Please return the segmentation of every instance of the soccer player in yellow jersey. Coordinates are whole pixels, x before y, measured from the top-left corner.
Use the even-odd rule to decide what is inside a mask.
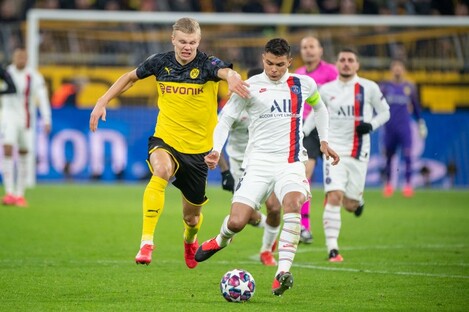
[[[204,158],[212,149],[214,128],[217,122],[217,105],[218,83],[222,79],[227,81],[229,90],[245,98],[249,97],[248,84],[243,81],[238,73],[231,69],[232,65],[198,50],[201,38],[201,30],[198,22],[190,18],[181,18],[173,25],[172,40],[174,51],[152,55],[135,69],[121,76],[97,102],[90,116],[90,131],[96,131],[99,119],[106,121],[106,106],[109,101],[128,89],[138,80],[152,76],[156,78],[159,111],[154,134],[148,141],[148,161],[152,176],[143,194],[143,225],[140,249],[135,259],[137,264],[150,264],[154,246],[153,241],[155,228],[164,208],[165,190],[169,181],[181,191],[183,206],[184,240],[186,265],[191,269],[196,267],[197,263],[193,258],[198,246],[197,235],[203,220],[201,209],[208,199],[205,195],[208,171]]]

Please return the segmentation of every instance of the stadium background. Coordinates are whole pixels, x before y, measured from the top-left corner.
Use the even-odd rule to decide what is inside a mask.
[[[266,39],[276,36],[283,36],[289,40],[294,50],[294,63],[292,70],[300,65],[298,46],[303,35],[310,34],[318,36],[324,46],[325,60],[333,62],[337,48],[345,45],[355,47],[361,54],[361,76],[379,81],[387,78],[389,61],[393,58],[403,58],[408,65],[409,77],[417,84],[429,130],[429,136],[425,142],[419,141],[415,130],[414,134],[418,142],[413,151],[415,159],[415,184],[419,186],[464,187],[469,186],[469,140],[468,136],[469,120],[469,28],[467,20],[467,5],[462,1],[444,1],[453,4],[452,13],[428,0],[417,3],[429,3],[428,12],[422,6],[409,9],[410,1],[332,1],[340,4],[336,10],[326,11],[322,5],[328,1],[309,1],[310,7],[300,7],[305,1],[226,1],[225,5],[239,3],[245,5],[234,14],[252,21],[252,25],[224,25],[202,24],[203,36],[201,49],[233,62],[236,69],[244,74],[249,68],[261,65],[259,56]],[[39,132],[37,166],[39,181],[85,181],[92,179],[107,181],[138,181],[147,177],[148,173],[145,162],[147,137],[152,134],[156,115],[156,90],[151,79],[142,81],[111,104],[106,123],[100,123],[100,131],[91,135],[88,130],[88,117],[96,99],[122,74],[135,66],[150,54],[172,49],[169,41],[170,25],[145,22],[99,22],[88,19],[93,13],[103,14],[102,11],[80,11],[71,14],[85,16],[82,21],[45,19],[39,23],[37,66],[46,79],[53,102],[53,131],[49,137]],[[23,15],[19,14],[17,19],[5,19],[5,10],[2,11],[1,53],[0,61],[6,64],[15,45],[26,39],[26,15],[31,12],[27,7]],[[415,27],[409,20],[412,14],[464,14],[459,5],[466,6],[465,17],[453,17],[464,21],[461,25],[440,27],[430,22],[428,26],[417,25],[420,17],[414,17]],[[294,19],[309,16],[336,20],[338,25],[331,26],[331,22],[316,27],[297,25],[288,27],[277,23],[276,13],[288,12],[289,8],[296,13]],[[367,185],[381,186],[381,170],[383,163],[380,151],[380,131],[373,134],[373,148]],[[357,17],[364,19],[402,16],[402,24],[348,25],[341,22],[344,18]],[[273,24],[258,25],[253,22],[269,14]],[[226,85],[222,83],[220,89],[220,103],[226,99]],[[220,175],[218,171],[211,171],[210,182],[217,183]],[[99,9],[100,1],[88,1],[91,6],[87,9]],[[322,173],[319,166],[314,181],[320,184]],[[45,3],[54,1],[37,1],[34,7],[45,7]],[[145,2],[159,3],[163,1],[134,1],[141,4]],[[199,5],[198,11],[211,10]],[[63,9],[60,14],[64,16],[70,12]],[[390,3],[406,4],[393,7]],[[2,1],[2,7],[12,1]],[[191,1],[175,1],[180,4]]]

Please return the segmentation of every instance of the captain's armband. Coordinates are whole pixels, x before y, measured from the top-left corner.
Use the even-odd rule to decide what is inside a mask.
[[[320,95],[318,91],[315,91],[314,94],[307,98],[305,101],[306,102],[311,106],[315,106],[319,101],[320,99]]]

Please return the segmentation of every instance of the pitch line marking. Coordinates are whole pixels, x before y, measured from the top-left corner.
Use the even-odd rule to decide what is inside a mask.
[[[309,265],[294,264],[293,267],[307,268],[320,270],[333,271],[343,271],[360,273],[377,274],[395,275],[414,276],[434,277],[443,278],[452,278],[469,279],[469,276],[463,275],[436,274],[431,273],[411,272],[395,272],[376,270],[378,271],[360,269],[346,268],[332,267],[328,267]]]

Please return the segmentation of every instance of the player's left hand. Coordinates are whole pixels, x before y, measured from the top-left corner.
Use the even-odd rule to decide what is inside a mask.
[[[89,123],[89,127],[92,132],[95,132],[97,128],[99,120],[100,118],[102,121],[106,121],[106,110],[105,105],[103,105],[98,102],[95,106],[91,114]]]
[[[422,139],[424,139],[426,138],[428,134],[428,130],[425,121],[426,120],[420,119],[418,121],[418,126],[419,134]]]
[[[332,157],[332,165],[336,165],[339,163],[340,159],[339,155],[331,148],[329,147],[327,142],[323,141],[321,141],[320,144],[320,149],[322,153],[326,156],[326,160],[330,160],[328,159]]]
[[[227,78],[228,88],[230,92],[233,92],[239,95],[240,97],[245,98],[250,98],[250,94],[248,89],[249,85],[249,84],[242,80],[241,76],[236,72],[231,70],[228,74]]]
[[[204,157],[204,160],[208,167],[208,168],[212,170],[215,169],[219,161],[220,157],[220,153],[217,151],[212,151]]]
[[[370,123],[362,122],[356,128],[356,132],[361,135],[365,134],[370,133],[373,129],[372,125]]]

